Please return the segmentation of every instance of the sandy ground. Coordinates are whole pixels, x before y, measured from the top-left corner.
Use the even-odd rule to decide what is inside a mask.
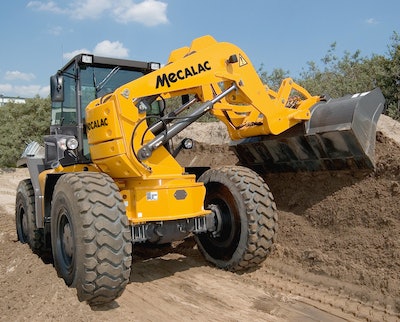
[[[399,209],[400,187],[400,124],[382,116],[378,128],[376,152],[377,168],[375,172],[363,175],[348,173],[288,174],[270,174],[264,176],[274,195],[279,211],[279,234],[275,251],[258,270],[236,274],[217,269],[207,264],[200,255],[192,238],[168,248],[150,250],[135,246],[131,280],[121,298],[103,307],[92,307],[78,301],[74,289],[69,289],[57,275],[50,260],[34,255],[28,246],[17,242],[14,217],[15,191],[18,182],[27,176],[26,170],[4,171],[0,174],[0,321],[209,321],[400,321],[400,213]],[[237,161],[226,145],[211,145],[198,143],[196,150],[183,152],[179,159],[184,165],[191,164],[212,165],[233,164]],[[220,128],[206,129],[202,126],[195,131],[210,133],[221,140],[215,143],[223,143],[226,138]]]

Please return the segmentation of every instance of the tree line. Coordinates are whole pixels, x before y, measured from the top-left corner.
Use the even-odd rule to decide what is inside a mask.
[[[319,95],[328,94],[332,97],[339,97],[349,94],[368,91],[376,87],[380,87],[386,99],[385,113],[395,119],[400,120],[400,35],[394,31],[385,55],[373,55],[369,57],[362,56],[359,50],[352,53],[345,51],[343,55],[339,57],[336,48],[336,43],[332,43],[326,53],[319,63],[310,61],[298,76],[294,80],[309,91],[313,95]],[[0,108],[0,167],[15,167],[16,162],[25,148],[26,144],[32,141],[42,142],[42,137],[48,134],[51,118],[51,99],[36,97],[31,99],[27,99],[25,104],[20,104],[9,102]],[[261,64],[258,72],[263,82],[273,89],[278,89],[282,79],[290,76],[290,72],[277,67],[268,73]]]
[[[312,61],[308,62],[306,68],[303,68],[299,76],[294,80],[309,91],[313,95],[320,95],[329,94],[330,97],[335,98],[351,94],[372,90],[373,88],[380,87],[386,100],[385,109],[384,113],[395,119],[400,119],[400,35],[394,32],[390,39],[391,41],[388,46],[386,55],[377,55],[375,54],[370,57],[363,57],[359,49],[353,53],[346,51],[340,58],[336,51],[336,42],[332,43],[326,54],[319,63]],[[258,71],[262,80],[272,89],[277,89],[282,79],[290,75],[288,71],[278,68],[269,73],[265,71],[262,64]]]

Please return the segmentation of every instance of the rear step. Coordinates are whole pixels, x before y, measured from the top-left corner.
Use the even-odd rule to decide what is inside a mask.
[[[331,99],[326,102],[320,102],[312,107],[310,120],[294,127],[277,136],[272,135],[255,137],[231,142],[231,148],[238,157],[241,164],[248,167],[259,171],[276,172],[311,171],[358,169],[373,169],[375,165],[374,159],[376,134],[376,124],[383,109],[385,100],[379,88],[377,88],[369,92],[347,96],[337,99]]]

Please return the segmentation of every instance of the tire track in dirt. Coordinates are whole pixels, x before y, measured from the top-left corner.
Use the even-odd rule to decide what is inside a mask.
[[[319,309],[341,317],[348,320],[350,317],[361,320],[372,321],[399,321],[400,315],[393,310],[390,306],[384,306],[378,303],[364,302],[357,298],[352,296],[346,291],[345,286],[338,282],[336,288],[327,286],[329,283],[316,285],[303,280],[298,279],[288,274],[281,273],[267,264],[254,274],[253,279],[262,285],[278,290],[286,294],[288,293],[295,297],[296,301],[307,304]]]
[[[218,321],[242,321],[251,316],[251,321],[310,321],[314,319],[324,321],[397,321],[400,317],[389,307],[384,307],[376,303],[365,303],[346,293],[344,289],[338,291],[323,285],[314,285],[280,272],[271,267],[268,261],[259,269],[249,273],[237,274],[217,269],[208,265],[200,256],[195,247],[190,246],[192,242],[188,240],[166,255],[150,259],[140,260],[133,265],[132,284],[128,286],[126,293],[140,294],[140,300],[147,306],[161,308],[159,319],[165,312],[169,317],[179,320],[185,312],[190,314],[191,320],[200,321],[204,319],[204,314],[210,319]],[[147,296],[156,295],[151,302],[146,302]],[[164,294],[159,294],[159,290],[169,290]],[[168,309],[168,305],[172,305],[173,309]],[[123,294],[121,301],[125,298]]]

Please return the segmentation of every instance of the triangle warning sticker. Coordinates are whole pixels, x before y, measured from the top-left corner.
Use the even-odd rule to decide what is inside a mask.
[[[241,67],[248,64],[247,63],[247,62],[241,54],[239,54],[239,67]]]

